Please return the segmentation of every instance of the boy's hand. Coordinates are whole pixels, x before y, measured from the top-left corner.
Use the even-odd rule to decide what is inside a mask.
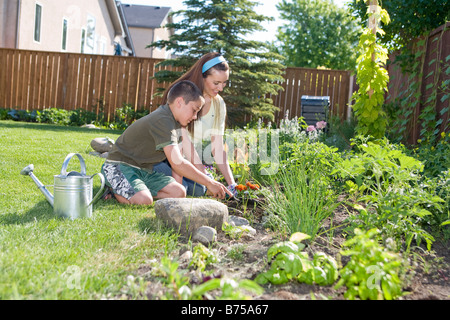
[[[222,184],[210,178],[210,182],[206,185],[207,189],[208,189],[207,194],[212,196],[213,197],[221,199],[224,199],[227,193],[231,198],[234,195]]]

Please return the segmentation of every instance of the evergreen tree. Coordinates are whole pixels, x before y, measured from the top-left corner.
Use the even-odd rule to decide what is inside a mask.
[[[187,9],[172,13],[173,16],[180,16],[182,20],[166,25],[167,28],[173,28],[175,32],[168,40],[163,40],[150,44],[149,47],[165,48],[173,52],[178,58],[164,60],[160,65],[171,66],[181,71],[158,71],[155,76],[158,82],[168,81],[172,82],[185,72],[203,55],[213,51],[221,53],[227,61],[230,67],[230,75],[229,84],[222,95],[227,105],[229,119],[234,125],[242,124],[243,114],[250,114],[255,118],[264,118],[273,120],[274,112],[278,110],[273,104],[273,99],[264,97],[268,94],[276,95],[282,88],[278,83],[284,80],[282,75],[284,67],[280,62],[281,56],[270,51],[268,42],[249,40],[243,37],[249,37],[253,32],[264,30],[260,23],[274,19],[255,13],[253,9],[258,3],[247,0],[187,0],[183,2]]]

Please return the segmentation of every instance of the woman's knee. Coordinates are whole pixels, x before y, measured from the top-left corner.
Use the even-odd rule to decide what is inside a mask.
[[[158,197],[159,196],[163,198],[169,198],[167,197],[174,198],[185,198],[186,196],[186,191],[185,187],[181,184],[177,182],[173,182],[169,184],[158,193]]]

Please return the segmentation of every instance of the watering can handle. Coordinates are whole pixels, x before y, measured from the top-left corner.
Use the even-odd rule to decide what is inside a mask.
[[[103,191],[105,186],[105,179],[102,173],[97,173],[93,175],[92,174],[91,179],[98,174],[101,180],[101,187],[100,189],[92,200],[89,204],[88,206],[90,206],[96,202],[102,194]]]
[[[67,155],[64,161],[62,166],[61,173],[62,176],[66,176],[67,174],[67,167],[69,162],[74,155],[76,155],[78,158],[80,162],[81,168],[81,175],[85,176],[86,174],[86,166],[84,160],[80,154],[76,153],[71,153]]]

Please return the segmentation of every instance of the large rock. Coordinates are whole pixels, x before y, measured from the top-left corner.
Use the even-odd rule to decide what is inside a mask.
[[[156,217],[162,220],[169,226],[173,228],[183,236],[191,237],[193,233],[199,228],[203,226],[208,226],[220,231],[224,223],[228,221],[228,207],[216,200],[210,199],[186,198],[165,198],[156,201],[154,206]]]

